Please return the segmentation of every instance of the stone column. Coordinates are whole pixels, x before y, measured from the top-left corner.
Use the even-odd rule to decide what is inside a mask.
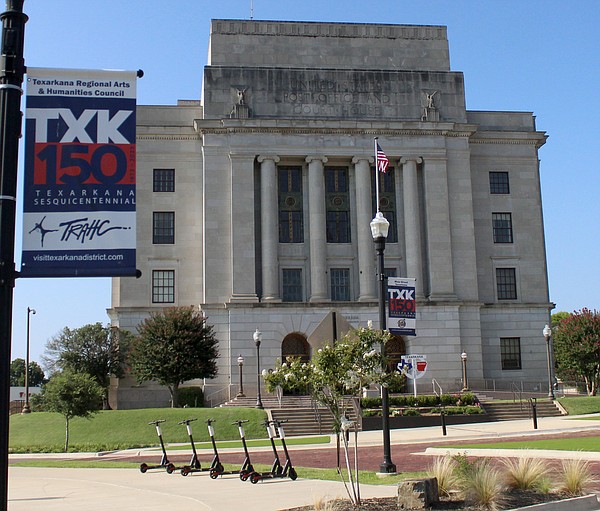
[[[373,239],[371,234],[370,225],[373,216],[372,205],[371,174],[370,164],[373,163],[373,157],[365,156],[355,156],[351,162],[355,165],[356,187],[357,244],[358,250],[359,282],[359,294],[358,301],[377,301],[375,270],[375,253]]]
[[[448,182],[447,163],[445,158],[427,158],[425,162],[424,171],[425,200],[427,228],[427,237],[426,244],[428,251],[428,262],[429,300],[442,300],[455,299],[453,261],[451,237],[449,196]]]
[[[257,302],[255,274],[255,227],[254,216],[247,213],[254,210],[255,201],[254,178],[254,155],[240,155],[230,154],[231,164],[231,264],[232,285],[230,302]]]
[[[325,196],[324,165],[328,160],[325,156],[314,155],[305,157],[308,164],[309,190],[308,199],[309,207],[310,273],[311,290],[309,302],[327,300],[327,295],[326,234]]]
[[[417,171],[417,164],[422,162],[422,157],[402,157],[400,163],[403,167],[402,173],[403,177],[404,204],[405,236],[407,277],[412,277],[416,279],[416,292],[417,298],[423,298],[423,266],[421,242],[421,225]]]
[[[262,279],[262,296],[261,301],[280,301],[279,292],[278,238],[278,206],[276,165],[281,159],[275,155],[260,155],[257,160],[261,165],[260,175],[261,183],[261,257]]]

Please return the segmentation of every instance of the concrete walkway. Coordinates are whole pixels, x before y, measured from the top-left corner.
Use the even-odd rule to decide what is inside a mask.
[[[78,510],[95,511],[120,509],[147,511],[190,508],[200,510],[223,511],[242,509],[246,511],[268,511],[313,504],[324,498],[346,497],[346,492],[342,483],[299,479],[294,482],[288,479],[266,480],[254,485],[249,482],[243,482],[236,476],[224,476],[212,481],[206,473],[183,477],[178,474],[170,475],[161,470],[144,474],[132,469],[65,469],[9,467],[9,511],[63,511]],[[391,444],[415,444],[415,450],[437,455],[441,452],[429,452],[424,443],[445,441],[451,444],[459,440],[492,439],[507,440],[515,436],[529,436],[542,437],[547,434],[574,433],[581,431],[600,431],[600,421],[560,418],[538,418],[538,429],[534,431],[531,421],[527,420],[448,426],[446,436],[442,436],[438,427],[391,430]],[[395,486],[375,486],[361,485],[362,498],[396,495]],[[382,432],[360,432],[358,441],[361,446],[382,445]],[[589,457],[600,461],[600,453],[578,453],[552,450],[551,457]],[[319,445],[306,446],[292,446],[291,450],[304,449],[319,450]],[[543,452],[519,450],[531,456],[547,456]],[[29,457],[25,455],[13,455],[11,460]],[[126,451],[121,454],[131,456],[131,451]],[[510,455],[508,451],[502,451],[503,456]],[[112,452],[111,457],[120,454]],[[323,444],[322,448],[332,448]]]

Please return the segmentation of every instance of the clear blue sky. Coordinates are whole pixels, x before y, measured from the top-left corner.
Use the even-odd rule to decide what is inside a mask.
[[[600,177],[597,122],[600,114],[600,96],[594,84],[600,83],[600,46],[598,42],[599,0],[525,0],[381,0],[371,3],[360,0],[298,1],[252,0],[105,0],[98,2],[75,0],[25,0],[24,10],[30,19],[26,26],[25,51],[26,65],[37,67],[144,70],[146,76],[138,81],[138,104],[174,105],[178,99],[199,99],[202,73],[206,61],[210,19],[216,18],[250,19],[252,3],[254,20],[320,21],[447,25],[452,70],[464,72],[468,110],[513,110],[533,112],[537,119],[537,128],[550,135],[546,145],[539,150],[551,300],[557,304],[555,311],[572,311],[584,307],[600,309],[600,272],[598,268],[600,204]],[[25,357],[27,306],[38,310],[31,318],[31,359],[39,360],[47,340],[66,326],[73,328],[92,322],[109,323],[106,309],[110,307],[110,279],[17,279],[14,295],[12,358]],[[20,260],[20,222],[17,227],[17,264]]]

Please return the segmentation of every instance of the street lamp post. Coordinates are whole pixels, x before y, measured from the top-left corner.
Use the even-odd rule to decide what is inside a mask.
[[[25,403],[21,413],[26,414],[31,412],[29,401],[29,376],[30,354],[30,314],[36,314],[35,310],[29,307],[27,309],[26,341],[26,350],[25,373]]]
[[[547,350],[547,361],[548,383],[548,396],[551,400],[555,399],[553,383],[552,378],[552,362],[551,343],[552,331],[550,327],[546,324],[543,330],[543,334],[545,338],[546,342]]]
[[[462,368],[462,380],[463,386],[462,390],[467,392],[468,388],[467,367],[467,359],[468,357],[466,352],[462,352],[461,354]]]
[[[385,243],[389,228],[389,223],[380,211],[377,211],[376,215],[370,223],[371,230],[377,255],[378,265],[379,293],[379,318],[380,328],[382,332],[387,329],[385,307],[385,295],[386,289],[385,282],[384,257]],[[380,466],[380,473],[396,473],[396,465],[391,461],[391,455],[388,391],[387,387],[381,386],[382,408],[382,425],[384,456],[383,460]],[[381,348],[382,355],[385,355],[385,347],[382,343]]]
[[[239,371],[239,391],[236,397],[245,397],[245,395],[243,391],[243,369],[244,359],[242,355],[240,354],[237,359],[238,363]]]
[[[262,333],[257,328],[253,335],[253,338],[256,346],[257,352],[257,397],[256,408],[263,409],[263,404],[261,398],[261,390],[260,381],[261,377],[260,360],[260,346],[262,337]]]

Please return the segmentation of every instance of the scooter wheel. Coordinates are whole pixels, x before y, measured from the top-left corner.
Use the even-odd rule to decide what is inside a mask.
[[[298,476],[294,468],[292,467],[289,472],[289,476],[291,480],[296,480]]]
[[[250,480],[252,484],[255,484],[262,479],[261,475],[257,473],[253,473],[250,477]]]
[[[243,471],[245,472],[240,472],[240,478],[242,481],[246,481],[249,477],[251,473],[249,472]]]
[[[217,479],[221,472],[220,472],[216,470],[211,470],[209,473],[210,478],[214,480],[215,479]]]
[[[143,463],[140,465],[140,469],[141,473],[147,473],[145,472],[149,469],[148,468],[147,464]]]
[[[184,476],[188,476],[191,471],[190,467],[183,467],[181,470],[181,475]]]
[[[166,470],[168,474],[172,474],[175,470],[175,465],[171,463],[170,463],[166,466]]]

